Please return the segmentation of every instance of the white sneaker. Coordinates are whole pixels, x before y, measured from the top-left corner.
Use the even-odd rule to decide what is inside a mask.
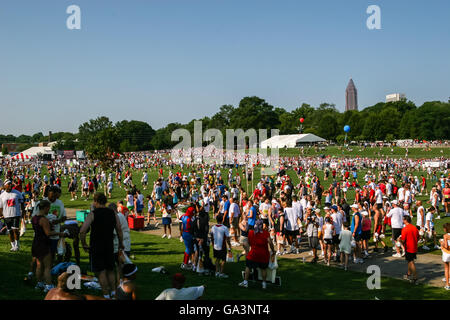
[[[450,286],[445,286],[444,289],[448,291],[450,290]]]
[[[181,235],[179,239],[181,243],[182,241],[183,243],[183,239]]]
[[[445,282],[446,282],[446,278],[443,278],[442,281]]]
[[[158,222],[155,224],[155,228],[158,227],[159,223]]]
[[[266,289],[267,287],[267,285],[265,281],[263,281],[262,284],[262,289]]]
[[[166,238],[167,235],[165,233],[162,237],[162,238]]]
[[[359,260],[358,258],[358,263],[362,264],[363,262],[364,264],[364,261],[361,257]]]
[[[391,256],[394,257],[398,258],[402,257],[402,255],[398,253],[394,254]]]
[[[277,256],[281,256],[281,252],[279,251],[277,251],[276,254]]]
[[[38,282],[36,286],[35,287],[36,290],[41,290],[45,289],[45,284],[42,282]]]
[[[405,252],[402,252],[401,257],[404,257],[405,256]]]
[[[427,251],[431,249],[428,247],[429,246],[423,245],[422,248],[423,250],[427,250]]]
[[[440,215],[437,215],[435,218],[436,220],[441,219]]]
[[[223,273],[219,273],[219,276],[217,277],[222,278],[229,278],[229,276]]]
[[[171,239],[173,237],[170,235],[169,234],[168,239]]]
[[[238,284],[240,286],[246,288],[248,288],[248,282],[244,280],[244,281]]]
[[[438,245],[435,245],[434,248],[439,250],[440,249],[442,248]]]

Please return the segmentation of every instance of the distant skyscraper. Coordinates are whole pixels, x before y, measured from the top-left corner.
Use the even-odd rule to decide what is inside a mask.
[[[349,83],[346,89],[346,106],[345,110],[347,111],[352,110],[358,110],[358,105],[357,90],[352,79],[350,79]]]

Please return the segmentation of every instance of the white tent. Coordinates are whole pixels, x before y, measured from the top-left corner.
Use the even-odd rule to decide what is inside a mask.
[[[320,142],[326,142],[326,140],[317,136],[313,134],[296,134],[294,135],[280,135],[272,137],[271,138],[261,142],[261,148],[294,148],[301,145],[306,144],[312,144]]]
[[[54,155],[54,151],[52,151],[51,147],[32,147],[20,153],[19,154],[19,155],[23,154],[24,156],[35,157],[39,155],[49,154]]]

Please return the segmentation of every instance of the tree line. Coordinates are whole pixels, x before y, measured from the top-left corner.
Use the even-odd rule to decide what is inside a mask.
[[[322,103],[318,108],[305,103],[291,111],[271,105],[263,99],[255,97],[244,97],[237,107],[230,105],[224,105],[211,117],[206,116],[200,119],[194,119],[187,124],[171,123],[162,128],[155,130],[147,123],[142,121],[121,121],[114,124],[109,118],[105,117],[90,120],[80,125],[78,133],[60,132],[52,133],[52,140],[57,142],[53,149],[62,150],[86,150],[92,155],[99,155],[106,152],[124,152],[171,148],[179,142],[170,140],[172,132],[177,129],[186,129],[193,133],[195,120],[202,120],[203,131],[212,128],[221,130],[224,135],[226,129],[270,129],[279,129],[280,134],[299,134],[300,118],[304,118],[303,133],[312,133],[325,139],[342,143],[345,135],[343,128],[347,124],[352,128],[348,134],[348,140],[363,141],[391,141],[397,139],[439,140],[450,139],[450,103],[438,101],[426,102],[418,107],[411,101],[404,100],[396,102],[385,103],[381,102],[360,111],[351,111],[341,112],[337,110],[334,104]],[[0,135],[0,142],[32,144],[49,140],[48,136],[38,133],[32,136],[22,135],[15,137],[11,135]]]

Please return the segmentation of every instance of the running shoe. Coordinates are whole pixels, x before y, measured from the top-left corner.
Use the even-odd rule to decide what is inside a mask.
[[[394,254],[391,256],[394,257],[398,258],[402,257],[402,255],[398,253]]]
[[[159,223],[157,222],[156,221],[155,228],[158,227]]]
[[[219,273],[219,276],[217,277],[222,278],[229,278],[229,276],[223,273]]]
[[[168,239],[171,239],[173,237],[170,235],[169,234]]]
[[[166,238],[167,235],[165,233],[162,237],[162,238]]]
[[[449,289],[450,291],[450,286],[445,286],[444,289],[448,291]]]
[[[238,284],[240,287],[248,288],[248,282],[246,281],[244,281]]]
[[[435,249],[440,250],[441,248],[439,245],[435,245],[434,247]]]
[[[265,281],[263,281],[262,284],[262,289],[266,289],[267,287],[267,285]]]
[[[35,287],[36,290],[41,290],[45,289],[45,284],[42,282],[38,282],[36,286]]]

